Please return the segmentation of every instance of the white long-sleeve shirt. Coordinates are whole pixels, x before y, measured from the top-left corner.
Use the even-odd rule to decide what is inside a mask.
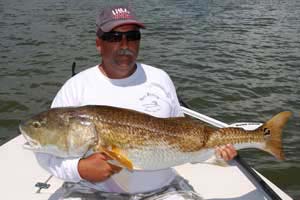
[[[175,88],[169,76],[163,70],[143,64],[137,64],[137,69],[131,76],[123,79],[111,79],[102,74],[97,65],[88,69],[69,79],[63,86],[57,94],[53,102],[51,107],[81,106],[86,105],[107,105],[131,109],[146,113],[158,117],[164,118],[168,117],[183,116],[177,97]],[[168,184],[172,181],[176,174],[172,169],[165,169],[156,171],[146,171],[130,172],[124,169],[119,173],[114,175],[105,181],[97,183],[87,183],[88,187],[109,192],[121,192],[134,193],[151,191],[162,187]],[[78,162],[80,158],[71,159],[61,158],[47,154],[41,153],[36,153],[37,158],[41,166],[55,176],[64,180],[72,182],[77,182],[82,181],[77,168]]]

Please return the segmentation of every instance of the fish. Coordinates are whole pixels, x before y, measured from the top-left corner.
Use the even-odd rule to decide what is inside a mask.
[[[204,162],[210,158],[215,152],[216,147],[228,144],[232,144],[236,149],[255,148],[268,152],[280,160],[284,159],[282,143],[282,130],[292,113],[289,111],[284,111],[279,113],[256,129],[254,130],[245,130],[239,127],[232,127],[218,128],[207,125],[187,116],[182,117],[160,118],[156,117],[140,112],[128,109],[101,105],[88,105],[86,106],[53,108],[42,112],[20,123],[19,128],[27,142],[27,148],[33,151],[51,154],[58,157],[70,158],[73,157],[84,157],[87,152],[101,152],[112,158],[112,162],[129,170],[159,170],[187,163],[199,163]]]

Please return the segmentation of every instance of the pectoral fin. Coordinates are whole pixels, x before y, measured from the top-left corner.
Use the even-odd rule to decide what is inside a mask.
[[[123,167],[127,168],[129,170],[133,170],[133,165],[131,161],[125,156],[124,156],[119,148],[115,147],[108,148],[104,147],[101,147],[101,151],[104,152],[104,153],[115,161],[116,161]],[[113,164],[115,164],[114,162]]]

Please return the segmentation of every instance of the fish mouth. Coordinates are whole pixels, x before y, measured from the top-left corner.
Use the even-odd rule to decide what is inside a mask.
[[[41,145],[35,140],[28,136],[28,135],[24,129],[21,127],[23,127],[21,123],[19,126],[19,130],[20,132],[24,137],[27,142],[22,146],[25,148],[31,150],[38,149]]]

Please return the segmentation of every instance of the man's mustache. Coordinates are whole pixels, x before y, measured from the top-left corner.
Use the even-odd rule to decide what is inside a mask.
[[[117,53],[117,55],[122,56],[134,56],[134,53],[128,49],[120,49]]]

